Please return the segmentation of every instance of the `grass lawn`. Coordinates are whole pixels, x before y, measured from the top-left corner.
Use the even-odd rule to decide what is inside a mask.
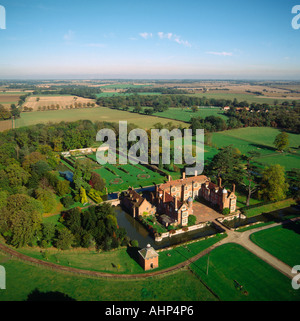
[[[35,291],[44,292],[58,292],[66,295],[70,298],[80,301],[140,301],[144,300],[171,301],[206,301],[215,300],[215,298],[197,279],[191,272],[185,271],[180,271],[176,273],[162,277],[140,280],[131,280],[97,279],[65,273],[57,272],[40,267],[30,265],[4,256],[0,253],[0,263],[6,268],[6,290],[0,291],[0,301],[22,301],[27,300],[29,294]]]
[[[290,207],[290,206],[295,204],[296,202],[292,199],[288,199],[280,201],[279,201],[275,203],[268,204],[257,207],[256,208],[248,209],[244,212],[247,217],[251,217],[259,215],[263,213],[273,212],[274,211]]]
[[[281,153],[276,151],[273,143],[276,136],[281,132],[277,129],[264,127],[250,127],[246,128],[242,128],[213,133],[211,142],[220,148],[225,146],[232,145],[240,150],[244,154],[250,151],[255,151],[260,153],[260,156],[254,160],[261,166],[265,166],[273,164],[279,164],[285,168],[285,170],[290,170],[293,168],[299,168],[300,156],[295,149],[293,153]],[[300,135],[289,133],[289,147],[294,149],[300,146]]]
[[[300,221],[297,222],[292,222],[285,225],[275,227],[265,230],[254,233],[250,236],[251,240],[256,244],[271,254],[287,264],[292,267],[300,263]]]
[[[137,251],[131,248],[121,248],[113,251],[97,253],[95,250],[81,249],[73,249],[64,251],[60,251],[54,248],[46,249],[47,261],[57,264],[83,269],[103,272],[114,273],[130,274],[145,273],[141,266],[137,262]],[[159,252],[159,268],[154,270],[162,270],[185,261],[227,236],[225,235],[216,235],[216,236],[196,242],[187,245],[187,248],[183,246],[179,246],[170,250]],[[26,247],[19,249],[19,252],[38,259],[45,260],[45,250],[37,247]]]
[[[274,143],[275,138],[281,131],[277,129],[268,127],[248,127],[246,128],[242,128],[234,129],[222,132],[225,135],[232,137],[234,137],[248,141],[259,145],[259,144],[275,148],[273,143]],[[300,144],[300,135],[296,134],[288,133],[289,137],[289,147],[298,147]]]
[[[135,124],[141,128],[147,129],[151,128],[154,124],[159,122],[166,123],[171,120],[165,119],[159,119],[156,117],[127,112],[125,111],[116,110],[104,107],[97,107],[93,108],[73,109],[36,112],[21,113],[21,118],[16,120],[16,128],[42,123],[52,122],[56,123],[62,121],[66,121],[70,122],[80,120],[82,119],[94,121],[98,121],[117,122],[120,120],[126,120],[130,123]],[[184,128],[188,125],[180,121],[175,121],[174,119],[173,123],[178,126],[181,124]]]
[[[235,301],[279,301],[292,300],[296,301],[300,300],[300,292],[292,288],[291,284],[291,280],[263,261],[242,247],[236,244],[226,244],[213,250],[209,255],[209,266],[208,275],[206,274],[208,258],[207,255],[203,257],[190,266],[208,286],[211,289],[218,295],[220,299],[226,301],[230,300]],[[243,286],[242,290],[238,289],[236,281]]]

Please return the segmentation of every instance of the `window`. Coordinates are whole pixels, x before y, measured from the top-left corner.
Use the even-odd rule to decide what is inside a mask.
[[[184,212],[182,212],[182,218],[184,218],[188,216],[188,212],[186,211]]]
[[[177,191],[176,190],[176,188],[174,187],[170,190],[173,192]]]
[[[182,224],[187,224],[188,220],[189,219],[185,218],[182,220]]]

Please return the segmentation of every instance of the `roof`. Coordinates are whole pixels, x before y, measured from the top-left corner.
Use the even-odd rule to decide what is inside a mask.
[[[139,251],[138,251],[141,256],[145,259],[148,259],[153,258],[159,256],[159,254],[155,251],[153,247],[150,246],[150,244],[148,244],[147,247]]]
[[[139,207],[143,202],[145,199],[138,193],[133,189],[130,188],[125,192],[124,197],[125,197],[130,200],[131,204],[135,207]]]
[[[185,184],[189,184],[195,182],[202,184],[203,183],[207,181],[209,181],[208,180],[207,176],[203,175],[199,175],[201,176],[194,176],[182,179],[172,180],[160,185],[160,189],[164,189],[179,185],[180,186]]]

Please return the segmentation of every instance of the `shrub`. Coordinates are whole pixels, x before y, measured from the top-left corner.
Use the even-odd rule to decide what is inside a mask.
[[[224,215],[230,214],[230,212],[229,208],[224,208],[222,212],[223,216]]]
[[[61,199],[61,202],[65,208],[67,208],[71,207],[74,203],[74,202],[73,198],[69,195],[66,196]]]
[[[197,219],[195,215],[189,215],[188,220],[188,226],[196,225],[195,224]]]
[[[97,203],[98,203],[98,204],[103,202],[102,198],[101,197],[101,193],[98,191],[92,188],[88,194],[89,197]]]

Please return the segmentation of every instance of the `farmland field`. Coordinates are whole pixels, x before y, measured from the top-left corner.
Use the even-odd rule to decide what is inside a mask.
[[[10,92],[1,92],[0,95],[0,104],[7,108],[10,107],[11,104],[17,104],[19,100],[20,95],[24,95],[26,93]]]
[[[186,108],[182,109],[180,108],[170,108],[166,111],[154,113],[153,115],[160,117],[190,122],[192,117],[200,117],[204,118],[208,116],[217,116],[222,118],[226,121],[227,117],[221,109],[222,108],[214,108],[200,107],[198,111],[199,112],[192,112],[191,109]]]
[[[114,110],[109,108],[103,107],[96,107],[94,108],[71,109],[62,110],[48,111],[36,112],[22,113],[21,118],[16,120],[16,128],[21,127],[33,125],[35,124],[52,122],[56,123],[62,121],[68,121],[68,122],[80,120],[102,121],[113,122],[117,122],[121,120],[126,120],[130,123],[136,124],[138,126],[145,129],[150,128],[156,123],[160,122],[165,124],[171,120],[165,119],[159,119],[155,117],[137,114],[124,111]],[[186,127],[188,124],[178,121],[171,121],[176,125]]]
[[[52,96],[54,95],[39,95],[35,96],[31,96],[27,98],[25,104],[24,102],[24,107],[32,108],[35,111],[37,111],[39,107],[48,106],[55,105],[53,106],[59,105],[61,109],[62,108],[66,108],[66,106],[74,105],[76,103],[82,103],[80,104],[89,103],[95,103],[94,99],[90,99],[68,95]]]
[[[246,101],[250,104],[253,103],[257,103],[261,104],[266,103],[272,105],[273,105],[275,99],[276,100],[277,100],[279,104],[285,101],[299,100],[300,98],[298,97],[290,97],[290,99],[286,98],[272,97],[272,98],[264,96],[257,96],[253,94],[243,93],[221,92],[216,93],[204,92],[206,93],[201,93],[193,94],[193,96],[203,97],[204,96],[209,99],[211,98],[220,99],[225,99],[232,100],[232,101],[236,98],[238,102],[242,101]]]

